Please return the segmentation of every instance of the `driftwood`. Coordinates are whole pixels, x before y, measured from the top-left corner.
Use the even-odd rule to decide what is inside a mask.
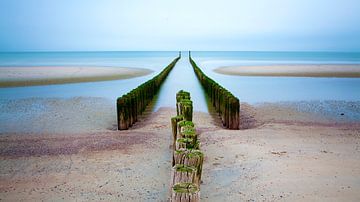
[[[174,202],[199,202],[200,200],[200,191],[197,185],[196,185],[192,183],[178,183],[173,186],[172,189],[171,201]]]

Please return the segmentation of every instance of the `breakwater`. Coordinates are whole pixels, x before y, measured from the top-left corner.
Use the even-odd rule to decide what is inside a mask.
[[[226,89],[205,74],[203,72],[197,65],[193,59],[189,55],[189,59],[195,73],[200,82],[211,101],[214,107],[220,116],[224,127],[230,129],[239,129],[240,121],[240,103],[239,99]]]
[[[142,84],[128,93],[118,98],[116,103],[117,109],[117,116],[118,130],[125,130],[131,127],[138,119],[138,115],[142,114],[146,107],[152,100],[155,95],[158,91],[161,85],[166,78],[169,73],[177,63],[181,56],[179,54],[179,57],[175,58],[172,62],[157,75],[151,79]]]
[[[172,167],[171,176],[171,192],[170,201],[177,202],[196,202],[200,201],[200,191],[201,177],[204,158],[204,154],[200,150],[200,144],[197,131],[193,122],[192,123],[193,115],[193,105],[191,100],[190,93],[182,90],[180,90],[176,95],[176,104],[177,116],[171,118],[172,133],[173,139],[172,145],[173,151]]]

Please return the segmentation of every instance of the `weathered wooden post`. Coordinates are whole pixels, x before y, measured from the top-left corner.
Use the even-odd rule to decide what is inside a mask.
[[[181,127],[180,132],[177,137],[178,138],[195,138],[196,140],[197,136],[195,127],[188,125],[186,125]]]
[[[176,183],[172,188],[172,192],[171,201],[174,202],[199,202],[200,200],[200,190],[198,186],[196,184],[192,183]]]
[[[127,129],[133,125],[138,119],[138,115],[139,115],[145,110],[146,106],[150,103],[154,96],[157,92],[161,84],[171,70],[175,65],[179,58],[174,59],[163,71],[156,76],[149,80],[143,83],[139,86],[128,93],[117,99],[117,104],[116,102],[117,110],[117,115],[118,129],[123,130]]]
[[[192,121],[193,108],[192,101],[188,99],[183,99],[179,102],[180,104],[180,114],[184,116],[184,120],[188,121]]]
[[[176,142],[177,136],[177,130],[178,132],[177,128],[178,122],[182,121],[183,120],[183,116],[181,115],[173,117],[171,119],[172,132],[173,138],[173,149],[175,149]]]
[[[118,129],[120,130],[124,130],[128,129],[128,127],[126,117],[126,109],[125,100],[122,98],[118,98],[117,101],[117,106],[118,122]]]
[[[196,150],[180,149],[181,150],[176,150],[173,154],[174,165],[177,164],[181,164],[193,166],[197,168],[197,172],[199,173],[197,175],[198,179],[197,181],[200,185],[201,180],[202,168],[203,167],[204,155],[200,150]]]
[[[198,181],[197,173],[198,175],[197,169],[196,167],[188,165],[182,164],[175,164],[175,166],[173,166],[171,174],[171,185],[175,185],[175,184],[183,182],[190,183],[198,184],[197,179]]]
[[[199,149],[200,145],[199,141],[198,140],[194,141],[194,139],[190,138],[179,138],[178,140],[177,138],[176,145],[176,150],[185,149]],[[195,141],[195,145],[194,143]]]
[[[218,113],[222,121],[224,127],[231,129],[238,129],[239,127],[237,123],[239,123],[240,118],[234,116],[239,116],[239,110],[236,109],[241,107],[240,106],[238,99],[228,91],[220,85],[210,78],[205,75],[192,59],[191,56],[189,59],[194,71],[209,97],[215,109]],[[232,101],[236,99],[238,101]]]
[[[181,90],[176,94],[176,101],[177,115],[182,115],[181,108],[182,104],[181,101],[185,99],[185,100],[189,100],[191,99],[190,94],[191,93]]]
[[[230,119],[229,128],[232,129],[239,129],[239,124],[240,126],[239,120],[240,122],[239,117],[240,105],[239,100],[233,97],[229,100],[230,104],[229,105],[230,109],[229,111],[230,115]]]
[[[189,126],[194,127],[194,123],[192,121],[188,121],[184,120],[183,121],[179,121],[177,125],[177,134],[180,134],[181,132],[181,128],[185,126]]]

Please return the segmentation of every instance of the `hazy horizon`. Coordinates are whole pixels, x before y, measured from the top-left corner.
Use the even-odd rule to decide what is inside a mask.
[[[308,0],[275,0],[271,1],[263,0],[248,1],[226,0],[220,2],[201,0],[194,2],[187,0],[180,1],[150,0],[127,1],[107,0],[102,1],[90,0],[56,0],[52,1],[40,0],[2,0],[0,4],[0,52],[44,52],[53,51],[57,52],[78,51],[171,51],[183,50],[204,51],[277,51],[305,52],[309,51],[320,52],[360,52],[360,2],[353,0],[319,0],[315,2]]]

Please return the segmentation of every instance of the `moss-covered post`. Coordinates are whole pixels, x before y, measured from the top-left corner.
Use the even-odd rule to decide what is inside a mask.
[[[125,115],[126,117],[126,107],[125,100],[122,98],[118,98],[117,101],[117,106],[118,122],[118,129],[120,130],[124,130],[128,129],[127,121]]]
[[[192,183],[176,183],[172,188],[171,202],[199,202],[200,200],[200,191],[199,187],[196,184]]]
[[[190,94],[191,93],[181,90],[176,94],[176,101],[177,115],[182,115],[181,106],[182,108],[182,102],[180,101],[185,100],[189,100],[191,99]]]
[[[197,139],[197,136],[195,127],[191,126],[182,126],[180,130],[180,134],[178,134],[177,138],[193,138]]]
[[[203,167],[204,155],[200,150],[196,150],[180,149],[181,150],[177,150],[173,153],[174,165],[177,164],[182,164],[196,167],[197,169],[198,174],[197,175],[198,179],[197,181],[200,185],[201,180],[202,168]]]
[[[177,131],[178,137],[181,132],[181,128],[185,126],[189,126],[194,127],[194,123],[192,121],[188,121],[185,120],[178,122],[177,127]]]
[[[239,113],[240,109],[240,105],[239,100],[235,98],[231,98],[230,101],[230,105],[229,103],[230,111],[229,109],[230,115],[230,119],[229,128],[232,129],[239,129],[239,125],[240,125],[239,121],[240,121]]]
[[[179,122],[183,120],[183,116],[179,115],[181,116],[176,116],[171,118],[172,133],[173,137],[173,149],[175,149],[177,136],[177,130],[178,132],[177,128],[178,122]]]
[[[187,99],[182,99],[180,102],[180,109],[181,115],[185,116],[184,117],[184,120],[188,121],[192,121],[193,109],[192,101]]]
[[[190,138],[179,138],[178,140],[177,138],[176,145],[176,150],[185,149],[199,149],[199,144],[200,144],[198,140],[194,141],[194,139]],[[195,141],[195,145],[194,143]]]
[[[208,95],[215,109],[218,113],[223,123],[224,127],[231,129],[238,129],[239,127],[238,122],[239,124],[239,110],[236,108],[240,108],[239,100],[228,91],[220,85],[210,78],[205,75],[192,59],[191,56],[189,59],[195,73],[200,82],[204,88],[205,91]],[[232,101],[236,99],[238,101]]]
[[[171,185],[174,185],[181,182],[198,184],[198,180],[197,173],[198,175],[197,169],[196,167],[188,165],[180,164],[175,164],[177,165],[173,166],[171,174]]]
[[[179,57],[174,60],[161,72],[156,76],[142,84],[128,93],[117,99],[117,115],[118,129],[123,130],[127,129],[133,125],[138,119],[138,115],[142,114],[146,107],[151,101],[159,89],[161,84],[179,59]]]

